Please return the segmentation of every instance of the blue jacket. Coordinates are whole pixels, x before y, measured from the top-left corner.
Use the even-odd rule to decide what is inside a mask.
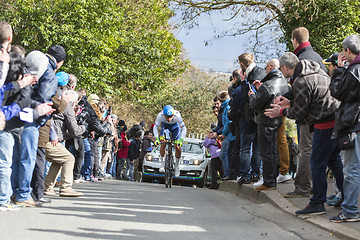
[[[221,104],[221,107],[223,110],[222,120],[223,124],[223,130],[222,135],[226,136],[230,142],[235,140],[235,136],[233,136],[229,129],[229,124],[232,122],[228,119],[227,115],[230,108],[229,104],[230,100],[229,98],[228,100],[227,100]]]
[[[55,75],[55,70],[57,67],[55,58],[50,55],[46,54],[49,60],[49,62],[48,66],[46,70],[39,80],[37,84],[34,87],[33,99],[36,101],[41,102],[39,103],[51,102],[51,98],[56,94],[58,83],[57,79]]]
[[[20,106],[16,103],[12,103],[12,104],[5,106],[1,106],[1,111],[4,113],[6,121],[10,120],[12,118],[17,115],[20,111],[21,110]],[[5,91],[9,91],[14,88],[13,84],[11,83],[5,83],[0,89],[0,102],[2,103],[4,99],[4,97]]]

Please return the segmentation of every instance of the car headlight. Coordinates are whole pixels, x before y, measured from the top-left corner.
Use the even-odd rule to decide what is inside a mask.
[[[152,155],[146,155],[145,157],[146,161],[151,161],[149,162],[153,161],[153,159]]]
[[[192,163],[192,165],[199,165],[205,161],[203,160],[193,160]]]

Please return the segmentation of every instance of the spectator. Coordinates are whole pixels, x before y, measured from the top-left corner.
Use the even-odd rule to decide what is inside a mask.
[[[151,149],[154,144],[154,140],[153,133],[149,131],[147,131],[144,133],[144,137],[142,140],[140,150],[139,162],[137,166],[135,166],[139,172],[142,172],[142,169],[143,161],[148,150],[150,147]]]
[[[256,80],[260,80],[264,78],[266,74],[265,70],[256,65],[254,61],[254,55],[250,53],[242,53],[238,58],[241,69],[242,69],[241,74],[245,74],[243,82],[241,84],[241,92],[238,93],[239,101],[238,99],[240,109],[242,113],[241,132],[241,153],[240,157],[241,161],[241,169],[240,171],[241,177],[244,173],[245,177],[249,172],[250,165],[251,163],[251,181],[259,180],[253,186],[258,187],[263,184],[263,180],[260,176],[260,171],[261,159],[258,152],[258,145],[257,126],[254,120],[254,110],[250,107],[249,102],[249,98],[248,93],[250,89],[249,82],[252,82]],[[250,151],[252,148],[252,156],[250,162]],[[240,185],[244,179],[239,178]]]
[[[208,148],[211,158],[211,167],[210,165],[211,172],[211,176],[212,182],[209,188],[212,189],[217,189],[219,188],[218,179],[218,172],[220,173],[220,177],[224,175],[224,172],[220,158],[219,159],[221,149],[219,147],[215,138],[210,138],[214,136],[213,135],[212,132],[208,132],[210,133],[206,136],[204,143],[204,147]]]
[[[45,125],[50,116],[44,116],[32,123],[26,123],[21,134],[21,144],[19,157],[13,159],[12,170],[13,170],[12,179],[12,186],[16,201],[23,206],[35,206],[34,202],[31,196],[32,189],[30,185],[36,161],[36,149],[38,148],[39,132],[39,127]],[[58,45],[56,45],[49,48],[47,53],[48,63],[47,68],[40,78],[37,85],[34,87],[34,91],[32,95],[34,100],[40,103],[45,103],[52,102],[52,97],[55,96],[57,88],[57,80],[54,72],[59,69],[63,64],[66,56],[64,48]]]
[[[45,179],[45,195],[56,195],[54,188],[56,180],[61,170],[61,180],[59,196],[66,197],[78,197],[83,195],[82,193],[77,191],[72,188],[73,180],[73,171],[75,158],[65,147],[62,143],[68,138],[80,135],[86,131],[86,126],[83,125],[79,126],[75,118],[74,108],[78,99],[78,94],[74,91],[69,90],[64,92],[61,98],[67,102],[67,108],[63,113],[56,115],[53,118],[52,126],[55,131],[55,136],[50,136],[50,141],[46,145],[45,154],[48,161],[52,163],[48,173]]]
[[[274,65],[278,64],[278,59],[271,59],[266,66],[266,71],[267,75],[261,80],[255,80],[249,83],[255,86],[256,90],[256,94],[251,88],[249,91],[249,104],[257,113],[255,117],[255,121],[258,126],[258,132],[259,150],[263,165],[263,184],[255,189],[258,190],[268,190],[275,189],[277,182],[276,177],[278,157],[277,153],[276,136],[278,130],[282,124],[282,117],[272,118],[272,119],[264,115],[265,109],[268,109],[276,96],[280,96],[284,94],[288,91],[287,83],[280,70],[276,69],[271,70],[269,66],[273,64]]]
[[[223,159],[228,159],[226,165],[224,164],[227,168],[223,170],[228,173],[227,178],[224,178],[224,180],[232,180],[236,179],[236,175],[230,175],[230,169],[232,157],[232,151],[234,146],[235,140],[235,138],[229,129],[229,125],[231,122],[228,118],[227,114],[230,108],[229,104],[230,100],[230,97],[227,91],[223,91],[218,94],[218,99],[220,100],[221,104],[222,120],[223,128],[222,132],[220,136],[218,136],[219,140],[224,142],[227,144],[223,144],[222,147],[221,151],[220,156],[222,155]],[[216,138],[216,134],[212,134],[211,136],[212,138]],[[224,156],[226,153],[226,158]],[[222,162],[227,161],[225,160]]]
[[[343,50],[338,59],[339,68],[334,70],[330,86],[331,95],[342,102],[341,103],[336,120],[335,129],[341,145],[346,141],[353,144],[350,148],[343,146],[344,154],[344,200],[341,205],[342,211],[336,216],[330,218],[330,222],[351,222],[360,221],[358,206],[358,201],[360,190],[360,125],[359,120],[360,98],[360,77],[358,73],[360,72],[360,35],[351,35],[343,40]],[[349,64],[348,68],[343,67],[346,60]]]
[[[126,171],[125,169],[126,176],[129,181],[134,181],[134,165],[137,166],[140,150],[140,146],[141,142],[140,143],[141,136],[141,132],[135,132],[133,137],[129,140],[130,144],[126,161]]]
[[[294,183],[295,189],[291,192],[285,194],[285,197],[289,198],[300,197],[305,197],[309,196],[311,187],[311,179],[310,164],[309,164],[312,146],[313,133],[310,129],[308,124],[306,124],[301,118],[296,120],[298,132],[299,152],[299,164]],[[327,71],[325,66],[320,55],[314,51],[309,41],[309,32],[305,27],[300,27],[293,30],[292,33],[291,43],[292,43],[294,49],[294,53],[298,58],[300,60],[311,60],[319,64],[320,68],[324,71]],[[290,91],[285,97],[289,99],[289,100],[293,100],[292,91]],[[292,86],[293,81],[291,78],[290,83]]]
[[[328,166],[335,178],[339,189],[342,191],[343,187],[343,179],[342,164],[339,153],[338,141],[331,139],[335,123],[335,118],[334,114],[337,107],[337,102],[330,94],[329,88],[330,80],[328,76],[320,67],[316,62],[305,60],[299,60],[293,53],[287,52],[279,58],[280,64],[280,69],[286,78],[294,77],[292,88],[292,92],[294,99],[292,103],[287,99],[283,97],[277,97],[276,104],[272,104],[273,109],[266,109],[265,115],[272,118],[282,116],[302,121],[314,127],[314,135],[312,145],[313,150],[310,161],[313,189],[314,194],[311,198],[308,206],[301,210],[296,211],[296,214],[323,214],[327,211],[324,206],[326,199],[327,182],[326,175],[326,167]]]
[[[122,179],[126,179],[126,175],[127,174],[123,173],[123,170],[127,157],[130,144],[131,143],[127,140],[126,135],[127,127],[124,121],[125,120],[120,120],[118,124],[117,130],[119,138],[120,140],[121,138],[121,148],[118,149],[116,160],[117,165],[116,168],[117,170],[116,177],[118,180]]]

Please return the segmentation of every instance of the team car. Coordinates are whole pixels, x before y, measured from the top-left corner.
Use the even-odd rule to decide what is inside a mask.
[[[210,175],[210,157],[207,157],[207,153],[206,149],[203,145],[203,140],[191,138],[185,138],[183,142],[182,148],[182,152],[180,161],[179,166],[180,172],[180,176],[178,177],[173,176],[174,183],[184,183],[189,184],[196,185],[201,188],[204,187]],[[142,173],[142,182],[148,182],[156,179],[162,181],[164,178],[164,174],[158,170],[161,168],[159,146],[150,151],[146,154],[143,162]]]

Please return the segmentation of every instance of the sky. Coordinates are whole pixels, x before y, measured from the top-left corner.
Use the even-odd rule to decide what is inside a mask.
[[[187,56],[191,61],[192,65],[204,71],[227,72],[231,72],[240,67],[237,61],[237,57],[241,54],[252,50],[249,49],[249,39],[255,39],[253,33],[249,33],[245,35],[233,37],[226,37],[214,39],[213,37],[223,31],[229,29],[233,22],[229,22],[222,20],[228,17],[216,12],[212,12],[211,15],[203,15],[198,18],[198,26],[191,29],[184,28],[175,30],[174,33],[177,38],[182,42]],[[177,23],[181,20],[176,19],[180,16],[176,15],[173,19],[173,22]],[[207,45],[204,43],[210,40],[212,41]]]

